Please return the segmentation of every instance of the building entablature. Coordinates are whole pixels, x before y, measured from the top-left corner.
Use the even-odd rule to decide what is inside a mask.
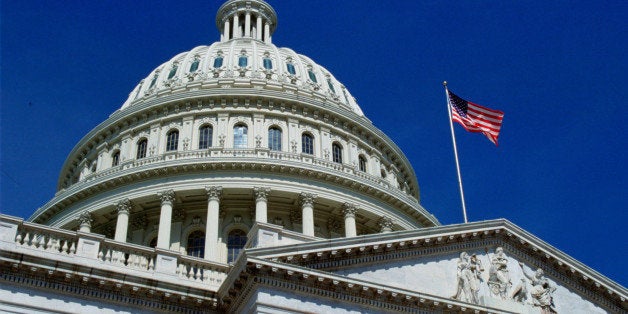
[[[468,252],[469,256],[477,254],[479,260],[485,263],[489,259],[489,264],[484,266],[487,272],[495,253],[489,251],[500,249],[508,253],[509,257],[518,260],[522,268],[527,264],[532,269],[542,269],[547,276],[567,287],[569,291],[575,292],[582,297],[593,300],[612,312],[628,309],[628,291],[623,287],[508,221],[502,219],[496,220],[403,231],[386,234],[366,235],[350,238],[310,242],[299,244],[299,249],[287,246],[252,248],[246,251],[248,257],[271,261],[281,264],[287,264],[355,277],[358,269],[369,270],[364,273],[375,272],[373,265],[385,265],[403,270],[404,265],[414,260],[423,260],[432,263],[443,256],[456,256],[463,252]],[[432,273],[431,275],[440,278],[444,276]],[[512,289],[518,283],[513,280]],[[452,294],[456,287],[451,287]],[[517,272],[511,271],[511,275]]]

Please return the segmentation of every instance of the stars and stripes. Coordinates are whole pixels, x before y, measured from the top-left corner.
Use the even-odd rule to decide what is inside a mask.
[[[452,115],[452,120],[459,123],[461,125],[468,131],[482,133],[492,142],[496,145],[498,145],[498,138],[502,123],[504,113],[500,111],[487,108],[465,100],[452,93],[451,91],[447,91]]]

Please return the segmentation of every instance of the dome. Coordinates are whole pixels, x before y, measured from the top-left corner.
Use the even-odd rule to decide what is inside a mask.
[[[363,117],[362,111],[345,86],[334,77],[332,73],[306,56],[299,54],[288,48],[280,48],[272,44],[271,34],[275,31],[276,19],[274,11],[268,4],[262,1],[229,1],[219,8],[216,22],[221,34],[221,41],[208,46],[199,46],[187,52],[180,53],[155,69],[132,90],[121,109],[127,108],[145,99],[164,94],[173,94],[192,89],[199,91],[235,87],[254,88],[289,94],[307,93],[324,100],[327,105],[352,112]],[[237,28],[230,28],[229,23],[235,18],[241,25]],[[267,29],[260,26],[268,23]]]
[[[218,11],[216,22],[221,34],[219,41],[178,54],[152,71],[132,91],[122,107],[84,136],[68,155],[59,176],[56,196],[29,217],[32,222],[68,229],[89,230],[119,241],[189,253],[196,240],[205,242],[204,251],[197,247],[193,254],[218,263],[229,263],[235,256],[228,249],[227,239],[242,239],[257,224],[272,224],[294,235],[326,239],[438,226],[438,220],[420,205],[419,186],[412,166],[397,145],[367,119],[347,89],[325,68],[288,48],[278,48],[271,42],[277,23],[275,11],[266,2],[257,0],[233,0],[225,3]]]

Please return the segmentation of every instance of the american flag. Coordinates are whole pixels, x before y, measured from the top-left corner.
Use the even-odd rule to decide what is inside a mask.
[[[499,142],[497,142],[502,123],[504,113],[500,111],[487,108],[465,100],[448,91],[449,103],[451,107],[452,116],[452,120],[459,123],[469,132],[478,132],[482,133],[492,142],[497,146]]]

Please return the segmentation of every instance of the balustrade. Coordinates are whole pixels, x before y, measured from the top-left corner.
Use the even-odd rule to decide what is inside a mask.
[[[155,249],[153,248],[106,239],[102,235],[65,230],[27,222],[15,217],[0,214],[0,221],[3,226],[3,233],[0,238],[0,250],[39,257],[43,260],[68,262],[87,267],[94,268],[115,266],[120,268],[120,272],[132,275],[155,276],[158,257]],[[225,278],[229,269],[227,265],[175,253],[177,268],[170,275],[189,283],[208,285],[217,288]],[[84,251],[83,244],[88,242],[97,247],[93,255],[76,253]]]

